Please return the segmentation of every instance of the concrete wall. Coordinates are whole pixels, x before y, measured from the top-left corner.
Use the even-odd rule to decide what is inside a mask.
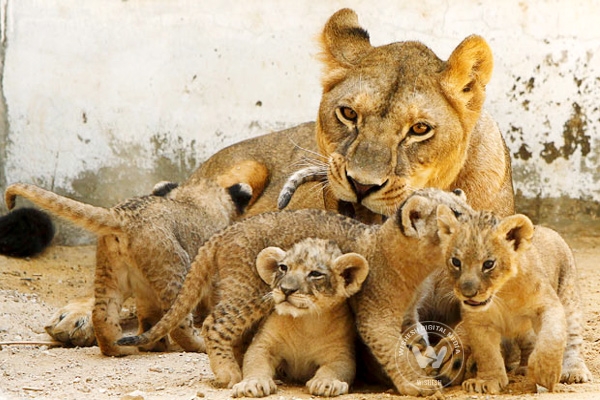
[[[110,205],[126,197],[147,193],[155,182],[165,179],[182,180],[214,151],[239,140],[315,118],[320,95],[316,37],[328,17],[340,7],[353,7],[376,45],[405,40],[422,40],[444,59],[465,36],[475,33],[485,36],[495,53],[495,74],[488,88],[487,108],[496,117],[511,150],[520,208],[542,221],[562,216],[587,219],[599,215],[600,187],[600,101],[600,2],[579,0],[484,1],[478,0],[315,1],[307,0],[288,1],[96,0],[0,0],[2,15],[0,59],[2,79],[0,110],[0,189],[15,181],[30,182],[93,204]]]

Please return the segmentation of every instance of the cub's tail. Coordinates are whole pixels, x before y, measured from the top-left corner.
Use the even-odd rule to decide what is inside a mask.
[[[7,256],[21,258],[34,256],[42,252],[51,242],[55,233],[55,229],[51,219],[47,214],[34,208],[23,207],[12,211],[4,216],[0,217],[0,254]]]
[[[83,203],[68,198],[30,184],[17,183],[9,186],[6,190],[5,195],[5,201],[8,209],[14,208],[16,196],[21,196],[29,200],[43,209],[55,215],[66,219],[77,225],[97,234],[108,234],[121,232],[121,224],[119,218],[112,210]]]
[[[278,198],[278,209],[283,209],[287,206],[298,187],[305,183],[313,181],[321,181],[326,180],[327,174],[327,167],[318,165],[304,168],[297,171],[290,176],[282,188]]]

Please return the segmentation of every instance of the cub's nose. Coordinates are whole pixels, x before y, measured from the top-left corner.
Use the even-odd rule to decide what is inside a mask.
[[[280,289],[286,297],[287,297],[294,293],[298,290],[297,288],[287,287],[286,287],[282,285],[280,288]]]
[[[385,184],[380,185],[374,184],[364,184],[357,181],[347,174],[347,178],[353,189],[357,197],[357,203],[361,203],[364,198],[373,193],[381,189]]]
[[[470,281],[465,281],[460,283],[460,290],[463,295],[468,298],[470,298],[474,297],[478,294],[478,290],[476,282]]]

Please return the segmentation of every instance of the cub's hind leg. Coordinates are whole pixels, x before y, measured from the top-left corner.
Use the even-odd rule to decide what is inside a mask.
[[[115,343],[122,335],[119,316],[124,300],[130,296],[130,289],[128,285],[128,268],[120,256],[119,239],[113,235],[98,237],[96,264],[96,273],[94,285],[95,300],[92,318],[97,341],[102,353],[108,356],[120,356],[137,353],[137,349],[119,347]]]
[[[242,375],[235,351],[237,347],[242,345],[243,337],[245,333],[253,328],[260,320],[271,312],[273,308],[273,303],[264,297],[269,288],[261,281],[247,283],[246,287],[264,288],[264,291],[254,290],[251,294],[239,290],[239,285],[230,285],[225,278],[221,283],[222,292],[220,297],[229,301],[218,303],[203,324],[202,331],[206,345],[206,351],[209,357],[211,367],[216,378],[216,382],[218,386],[231,388],[235,384],[241,381]]]
[[[138,318],[140,322],[140,334],[148,330],[159,321],[166,312],[171,308],[181,289],[190,265],[190,256],[179,244],[173,235],[165,235],[161,247],[143,252],[139,251],[135,253],[145,255],[137,258],[137,265],[145,265],[146,275],[143,280],[151,284],[144,295],[148,299],[138,305]],[[201,336],[199,330],[195,328],[191,312],[169,333],[172,339],[186,351],[197,352],[205,352],[204,341]],[[162,338],[158,343],[164,343],[159,347],[166,347],[168,338]],[[140,290],[136,290],[136,298],[138,295]],[[153,351],[159,349],[152,346]]]

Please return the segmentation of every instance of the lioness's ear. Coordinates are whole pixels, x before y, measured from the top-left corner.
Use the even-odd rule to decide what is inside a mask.
[[[458,221],[454,213],[451,208],[443,204],[437,206],[436,212],[438,229],[438,235],[442,236],[445,235],[451,235],[455,232]]]
[[[368,262],[366,260],[362,255],[355,253],[347,253],[335,259],[333,263],[333,270],[343,278],[347,297],[350,297],[359,291],[368,274],[369,270]]]
[[[501,238],[503,237],[507,241],[512,243],[514,251],[522,251],[527,249],[531,243],[534,232],[534,227],[532,222],[526,215],[519,214],[518,214],[504,218],[498,225],[496,230]]]
[[[449,97],[457,101],[458,105],[466,109],[477,113],[481,110],[485,97],[485,87],[490,80],[493,68],[493,58],[491,50],[486,41],[481,37],[476,35],[472,35],[463,40],[450,56],[446,64],[446,68],[443,73],[442,86]]]
[[[271,286],[274,280],[276,273],[278,269],[278,265],[284,258],[286,253],[281,248],[275,247],[267,247],[260,252],[257,257],[256,261],[256,265],[257,271],[262,280],[270,286]]]
[[[356,13],[350,9],[346,8],[338,11],[330,17],[324,28],[321,37],[322,52],[320,57],[325,66],[325,73],[323,79],[323,83],[324,91],[326,91],[345,74],[345,70],[355,65],[372,49],[368,32],[359,25]]]
[[[398,223],[400,228],[405,236],[418,238],[422,235],[426,233],[426,226],[427,220],[433,211],[433,207],[430,200],[418,195],[413,195],[407,199],[398,212]]]

